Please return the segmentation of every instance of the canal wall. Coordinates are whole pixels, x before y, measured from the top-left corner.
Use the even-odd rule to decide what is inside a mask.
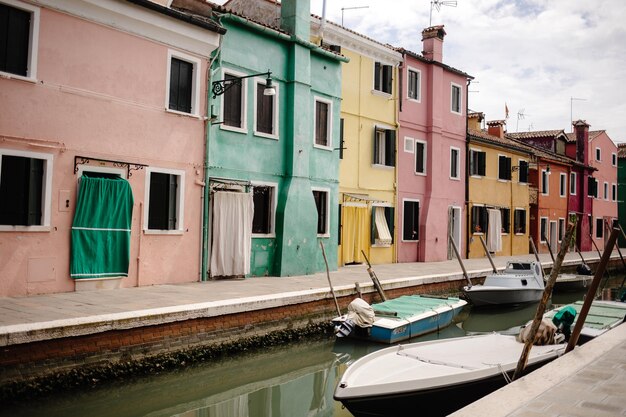
[[[233,353],[269,344],[287,343],[303,334],[322,333],[330,330],[329,322],[337,313],[331,290],[328,286],[305,290],[187,305],[152,311],[144,310],[71,320],[62,323],[48,322],[27,326],[18,326],[0,336],[0,396],[24,391],[25,387],[50,386],[50,381],[55,379],[67,384],[80,376],[98,375],[94,379],[106,379],[125,373],[142,370],[151,373],[170,367],[181,367],[196,360],[203,360],[225,351]],[[381,280],[386,296],[392,298],[409,294],[457,294],[467,282],[461,273],[444,273],[408,279]],[[342,312],[357,295],[355,285],[339,285],[334,288],[335,297]],[[381,300],[373,285],[361,285],[362,297],[371,304]],[[474,271],[470,275],[473,283],[479,283],[486,273]],[[610,263],[611,268],[622,267],[619,258]],[[276,278],[277,283],[290,278]],[[576,267],[574,262],[563,269]]]

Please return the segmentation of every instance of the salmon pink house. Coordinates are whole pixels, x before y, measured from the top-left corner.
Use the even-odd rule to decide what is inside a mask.
[[[423,56],[400,48],[403,58],[400,71],[399,92],[399,126],[397,185],[398,228],[397,233],[398,245],[397,262],[434,261],[452,259],[454,253],[449,236],[453,237],[460,253],[464,253],[466,242],[462,231],[465,227],[466,153],[467,86],[472,77],[465,73],[442,63],[443,41],[446,33],[442,25],[423,29]]]
[[[205,77],[211,52],[218,47],[222,26],[182,11],[145,0],[53,1],[0,0],[0,44],[9,46],[0,50],[0,174],[0,296],[20,296],[116,286],[126,287],[198,281],[200,272],[201,208],[207,86]]]

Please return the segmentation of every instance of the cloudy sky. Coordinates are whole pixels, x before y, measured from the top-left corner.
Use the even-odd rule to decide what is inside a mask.
[[[487,120],[504,119],[505,103],[509,110],[508,132],[559,129],[571,132],[570,118],[587,120],[593,130],[606,130],[614,142],[626,142],[626,19],[626,0],[438,0],[445,3],[456,3],[456,7],[443,5],[432,10],[432,25],[444,24],[447,35],[444,42],[444,62],[475,77],[470,87],[469,106],[471,110],[484,112]],[[431,0],[326,0],[326,18],[341,25],[343,15],[344,26],[382,42],[420,53],[422,49],[421,30],[430,25]],[[311,12],[322,16],[323,0],[311,0]]]

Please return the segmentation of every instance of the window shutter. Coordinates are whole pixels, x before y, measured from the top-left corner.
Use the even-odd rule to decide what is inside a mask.
[[[232,83],[223,96],[224,113],[223,117],[224,125],[242,128],[242,86],[240,81],[236,83]],[[224,77],[225,80],[234,80],[237,78],[227,73]]]
[[[380,162],[378,159],[378,150],[379,146],[378,141],[378,129],[374,128],[373,147],[373,163],[375,164],[379,164]]]
[[[273,96],[264,96],[265,85],[256,83],[257,109],[257,131],[262,133],[273,134],[273,105],[274,103]]]
[[[29,165],[28,190],[28,214],[27,225],[41,225],[42,186],[43,176],[43,160],[39,159],[29,158]]]
[[[389,65],[384,65],[383,68],[383,91],[390,94],[392,93],[392,81],[393,67]]]
[[[527,183],[528,181],[528,163],[525,161],[519,161],[519,171],[518,181],[522,183]]]
[[[377,90],[382,90],[381,85],[381,63],[377,62],[375,63],[374,78],[374,89]]]
[[[487,175],[486,174],[486,153],[484,152],[479,152],[478,155],[478,175],[483,176]]]
[[[425,172],[424,165],[424,144],[420,142],[416,142],[415,145],[415,160],[416,164],[415,168],[416,172],[420,173],[424,173]]]
[[[375,234],[376,230],[375,223],[375,219],[376,207],[372,205],[371,210],[371,227],[370,242],[373,246],[375,243]]]
[[[28,76],[28,59],[30,35],[30,25],[31,13],[27,11],[22,10],[2,4],[0,4],[0,71],[3,71],[23,76]]]
[[[394,228],[395,224],[394,211],[394,207],[385,207],[385,214],[387,221],[388,226],[391,237],[391,242],[393,245],[394,241]]]
[[[512,160],[510,157],[506,157],[505,160],[505,173],[507,181],[512,179],[511,169],[512,167]]]
[[[344,120],[342,117],[340,120],[340,139],[339,154],[339,158],[342,159],[343,159],[344,144]]]
[[[168,218],[168,230],[175,230],[177,221],[176,204],[177,197],[178,177],[175,175],[168,175],[168,183],[169,183],[167,199],[168,208],[167,212]]]
[[[395,130],[386,130],[385,135],[386,146],[385,147],[385,165],[390,166],[395,166],[395,155],[396,145],[395,140],[396,134]]]

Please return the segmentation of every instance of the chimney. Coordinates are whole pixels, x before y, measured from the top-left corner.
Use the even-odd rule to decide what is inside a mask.
[[[310,0],[283,0],[281,3],[281,28],[292,35],[304,40],[309,41],[310,35]]]
[[[469,112],[467,118],[468,116],[468,128],[472,130],[479,131],[481,130],[481,124],[484,119],[484,113],[480,112]]]
[[[501,138],[504,138],[506,121],[504,120],[493,120],[495,121],[491,121],[487,122],[488,128],[488,134],[494,136]]]
[[[588,141],[589,127],[591,126],[582,120],[578,120],[574,122],[573,121],[573,125],[576,138],[576,157],[577,161],[587,164],[588,162],[588,150],[589,146]]]
[[[423,50],[422,53],[425,58],[438,62],[442,62],[443,50],[443,40],[446,33],[443,25],[428,27],[422,31]]]

